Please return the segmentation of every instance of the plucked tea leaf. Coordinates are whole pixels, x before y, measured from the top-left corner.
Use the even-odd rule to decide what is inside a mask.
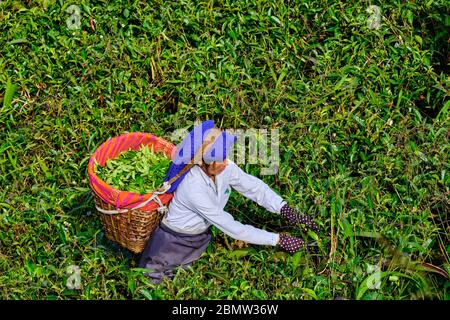
[[[167,171],[170,165],[170,160],[166,158],[164,154],[160,153],[154,153],[152,148],[144,146],[137,151],[131,150],[127,152],[123,152],[118,158],[106,161],[106,165],[103,168],[96,163],[95,170],[99,177],[118,190],[126,191],[143,194],[151,192],[162,185],[164,179]]]

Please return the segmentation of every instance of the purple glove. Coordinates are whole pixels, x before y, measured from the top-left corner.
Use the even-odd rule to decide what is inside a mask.
[[[292,254],[298,251],[302,248],[306,247],[305,243],[302,239],[298,238],[285,234],[281,234],[280,233],[279,238],[280,236],[278,246],[285,251],[291,254]]]
[[[312,218],[311,218],[307,216],[298,214],[296,210],[290,207],[287,204],[282,207],[280,212],[281,216],[291,224],[294,225],[300,224],[304,224],[306,228],[305,227],[306,230],[310,229],[315,232],[318,233],[319,230],[317,225]]]

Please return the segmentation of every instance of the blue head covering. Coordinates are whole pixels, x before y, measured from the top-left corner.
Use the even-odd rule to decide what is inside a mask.
[[[235,135],[230,134],[224,130],[221,135],[213,144],[207,151],[203,156],[203,160],[208,164],[214,161],[221,162],[225,160],[229,152],[232,148],[237,139]]]
[[[175,176],[193,159],[195,154],[203,144],[204,139],[212,128],[214,128],[214,120],[208,120],[196,126],[183,140],[176,148],[176,152],[168,171],[164,181],[168,181]],[[222,162],[227,156],[228,152],[236,141],[237,137],[226,132],[222,132],[221,136],[218,138],[203,156],[204,161],[207,163],[214,161]],[[167,191],[169,193],[174,192],[186,175],[188,171],[175,180]]]

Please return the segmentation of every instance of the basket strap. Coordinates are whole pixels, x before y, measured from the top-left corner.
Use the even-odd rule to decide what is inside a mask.
[[[98,211],[105,214],[109,214],[112,215],[121,213],[125,213],[131,210],[135,210],[143,207],[147,205],[150,201],[154,201],[159,205],[158,212],[163,213],[167,210],[167,207],[163,205],[161,201],[158,196],[158,195],[163,194],[170,188],[170,185],[163,185],[163,192],[159,191],[154,191],[151,197],[145,201],[141,203],[135,207],[131,209],[108,210],[103,209],[96,205],[95,206]]]
[[[155,190],[150,198],[129,210],[135,210],[143,207],[147,205],[150,201],[154,201],[157,202],[160,207],[161,208],[157,208],[160,209],[163,207],[165,207],[162,203],[158,196],[159,195],[164,194],[170,187],[171,186],[166,183],[163,183],[163,186],[157,190]]]
[[[158,212],[163,213],[167,213],[167,207],[164,205],[162,203],[158,196],[159,195],[166,193],[166,191],[170,189],[172,183],[189,170],[196,164],[200,163],[203,156],[204,152],[206,152],[220,136],[222,132],[218,128],[213,128],[208,134],[205,138],[205,140],[199,149],[194,155],[193,159],[179,172],[173,177],[169,180],[163,183],[161,187],[155,190],[150,198],[133,208],[129,209],[109,210],[103,209],[96,205],[95,206],[98,211],[102,213],[112,215],[121,213],[125,213],[131,210],[135,210],[141,208],[145,206],[151,201],[155,201],[159,205]]]
[[[112,215],[121,213],[125,213],[128,212],[128,209],[114,210],[108,210],[100,208],[98,205],[95,205],[96,209],[100,212],[106,214]]]

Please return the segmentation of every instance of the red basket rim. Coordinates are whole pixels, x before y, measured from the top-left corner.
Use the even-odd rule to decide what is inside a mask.
[[[89,183],[91,188],[103,201],[112,205],[117,209],[132,209],[141,203],[149,199],[154,193],[140,194],[116,189],[108,184],[95,174],[94,167],[96,160],[100,165],[104,166],[107,160],[117,158],[122,152],[130,150],[137,150],[144,145],[153,145],[155,151],[164,153],[169,159],[173,159],[176,148],[172,143],[150,133],[140,132],[128,132],[118,136],[110,138],[99,146],[90,157],[88,165],[88,169]],[[138,210],[142,211],[152,211],[158,208],[158,204],[153,201]],[[169,202],[174,195],[171,193],[167,193],[158,196],[162,203],[165,204]]]

